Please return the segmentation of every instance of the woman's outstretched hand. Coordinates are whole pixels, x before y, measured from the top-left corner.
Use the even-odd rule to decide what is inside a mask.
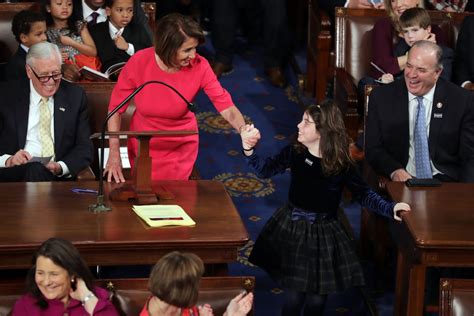
[[[255,128],[253,124],[245,124],[247,125],[243,125],[240,129],[240,134],[242,141],[242,145],[244,150],[248,150],[251,149],[256,146],[256,145],[261,137],[259,130]]]

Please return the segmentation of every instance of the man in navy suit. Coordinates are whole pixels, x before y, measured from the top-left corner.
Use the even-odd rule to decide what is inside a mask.
[[[425,106],[425,114],[424,118],[427,144],[428,167],[432,176],[443,181],[468,182],[474,182],[474,97],[470,92],[440,78],[442,67],[440,61],[442,50],[436,44],[426,41],[418,41],[409,51],[407,64],[404,73],[404,80],[398,80],[388,85],[376,88],[370,96],[366,138],[366,157],[369,163],[377,173],[388,177],[394,181],[405,181],[410,178],[417,177],[417,169],[415,155],[415,121],[417,117],[417,104],[420,98]]]
[[[29,80],[10,81],[0,86],[0,146],[0,181],[49,181],[74,177],[92,162],[93,155],[92,144],[89,138],[90,132],[85,93],[81,88],[61,80],[61,55],[57,46],[47,42],[41,42],[30,47],[26,60],[26,70]],[[47,157],[45,162],[32,162],[33,157]]]

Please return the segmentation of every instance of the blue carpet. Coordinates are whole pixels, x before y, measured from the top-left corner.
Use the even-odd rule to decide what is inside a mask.
[[[201,93],[196,99],[199,109],[197,115],[200,131],[200,149],[197,162],[197,166],[203,179],[211,179],[223,182],[234,202],[250,235],[251,241],[240,251],[238,262],[229,265],[230,275],[256,275],[256,315],[279,315],[282,302],[282,292],[263,270],[253,266],[247,261],[252,245],[261,229],[273,212],[286,201],[289,183],[289,172],[269,179],[258,179],[247,167],[242,155],[240,138],[222,118],[218,115],[205,94]],[[235,103],[244,115],[247,122],[253,122],[263,135],[258,147],[259,154],[266,156],[275,154],[293,138],[297,130],[296,126],[300,120],[303,112],[298,100],[298,92],[295,84],[296,80],[289,68],[286,70],[293,84],[285,89],[272,87],[263,75],[262,63],[259,54],[247,52],[243,55],[236,55],[234,59],[234,72],[221,78],[220,82],[231,94]],[[324,315],[370,315],[357,288],[345,292],[329,296]],[[356,236],[360,234],[360,205],[352,203],[343,206]],[[392,315],[393,293],[376,300],[380,315]],[[303,51],[298,58],[298,62],[306,58]],[[364,264],[370,272],[370,264]],[[213,51],[209,45],[204,49]]]

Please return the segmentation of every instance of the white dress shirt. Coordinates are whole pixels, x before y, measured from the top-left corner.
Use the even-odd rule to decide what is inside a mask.
[[[117,29],[109,20],[109,31],[110,37],[114,40],[119,36],[123,34],[124,28]],[[135,53],[134,47],[133,44],[129,43],[128,44],[128,48],[126,51],[127,54],[131,56]]]
[[[104,8],[100,8],[94,11],[86,4],[84,0],[82,0],[82,7],[83,15],[83,19],[89,22],[92,20],[92,16],[90,15],[94,12],[96,12],[99,14],[97,18],[97,23],[99,23],[107,21],[107,16],[106,12]]]
[[[28,122],[26,140],[24,150],[28,152],[33,157],[42,157],[42,150],[39,131],[40,127],[40,103],[42,99],[41,95],[38,94],[30,79],[30,93],[29,98],[30,102],[29,107]],[[48,106],[51,113],[51,134],[54,145],[54,97],[48,97]],[[12,155],[6,154],[0,157],[0,167],[6,167],[6,162]],[[61,176],[69,175],[69,170],[66,164],[62,161],[58,161],[62,168],[62,172]]]
[[[27,54],[29,50],[29,49],[30,48],[24,45],[25,44],[20,44],[20,46]]]
[[[408,162],[406,166],[406,171],[413,176],[416,176],[415,156],[414,141],[414,133],[418,103],[416,96],[408,92],[409,112],[409,157]],[[423,103],[425,107],[425,112],[426,118],[425,117],[427,136],[429,139],[429,130],[432,110],[433,104],[434,93],[436,86],[436,84],[428,93],[423,96]],[[430,158],[431,169],[432,168],[433,175],[437,174],[441,172],[435,168],[433,163]]]

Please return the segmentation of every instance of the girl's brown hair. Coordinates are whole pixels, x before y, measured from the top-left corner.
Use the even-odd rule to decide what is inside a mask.
[[[178,50],[188,37],[197,39],[199,44],[204,43],[205,39],[204,34],[200,26],[193,18],[176,13],[172,13],[161,18],[156,25],[155,36],[155,52],[167,67],[174,67],[175,57]]]
[[[354,163],[349,152],[350,139],[347,135],[341,112],[338,107],[331,100],[326,100],[320,105],[312,105],[307,108],[305,112],[310,116],[315,123],[315,127],[320,135],[320,144],[321,162],[323,173],[327,176],[338,174],[348,168]],[[302,144],[297,142],[295,146],[299,152],[307,148]]]
[[[188,308],[194,306],[197,302],[199,291],[199,286],[202,275],[204,271],[204,266],[202,261],[197,255],[190,253],[182,253],[175,251],[166,255],[160,259],[151,271],[149,282],[149,288],[152,294],[168,304],[182,308]]]

